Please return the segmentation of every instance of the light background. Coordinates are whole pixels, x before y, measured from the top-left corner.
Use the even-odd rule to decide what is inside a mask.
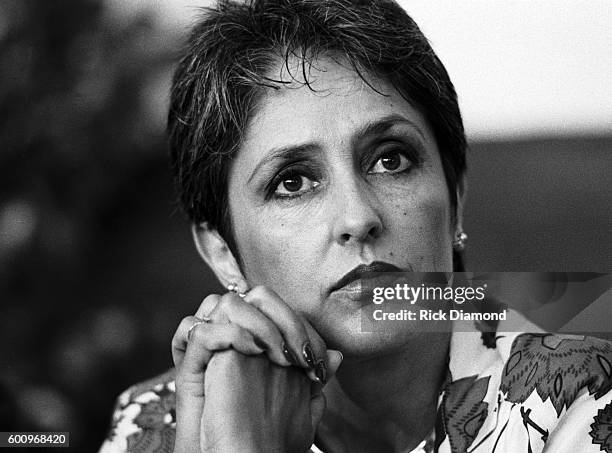
[[[401,4],[416,21],[445,65],[457,89],[468,136],[474,140],[513,139],[529,136],[567,136],[611,133],[612,128],[612,5],[607,0],[446,0],[400,0]],[[174,31],[184,29],[190,22],[198,6],[209,5],[210,1],[184,0],[163,1],[157,0],[107,0],[117,15],[135,14],[143,8],[152,7],[159,12],[157,19],[160,27]]]

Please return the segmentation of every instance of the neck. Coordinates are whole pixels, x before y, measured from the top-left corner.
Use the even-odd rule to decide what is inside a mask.
[[[321,443],[329,445],[328,451],[405,451],[416,447],[434,428],[439,392],[447,371],[447,360],[450,337],[447,333],[433,336],[428,335],[420,341],[413,342],[410,348],[391,355],[363,360],[345,359],[335,379],[331,381],[326,389],[327,411],[318,431]]]

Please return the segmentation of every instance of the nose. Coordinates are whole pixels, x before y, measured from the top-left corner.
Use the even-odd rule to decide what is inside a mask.
[[[379,211],[378,201],[369,191],[365,184],[355,181],[351,183],[344,184],[337,189],[333,209],[336,214],[335,218],[333,234],[336,242],[342,245],[352,242],[361,243],[378,238],[381,234],[383,230],[383,223]]]

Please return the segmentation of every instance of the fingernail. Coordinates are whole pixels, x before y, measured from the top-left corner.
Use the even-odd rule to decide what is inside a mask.
[[[282,346],[282,350],[285,357],[287,361],[291,364],[295,366],[299,366],[299,363],[295,356],[288,348],[285,342],[283,342]]]
[[[311,346],[309,342],[308,341],[304,343],[303,350],[303,355],[306,362],[310,368],[314,368],[315,366],[315,356]]]
[[[317,383],[323,385],[323,384],[313,369],[309,369],[307,374],[306,372],[306,374],[312,381]]]
[[[320,379],[316,374],[316,372],[312,369],[308,369],[304,371],[306,372],[305,373],[308,379],[309,379],[313,382],[323,384]]]
[[[260,338],[256,337],[255,336],[253,342],[254,340],[255,345],[259,347],[260,349],[265,350],[267,349],[267,346]]]
[[[322,359],[317,362],[315,370],[315,373],[317,377],[322,383],[326,383],[327,373],[327,369],[324,360],[323,361]]]

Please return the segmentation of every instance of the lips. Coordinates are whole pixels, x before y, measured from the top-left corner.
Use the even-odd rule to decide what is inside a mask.
[[[330,293],[342,291],[343,292],[361,292],[361,281],[372,277],[372,273],[395,272],[404,272],[404,270],[392,264],[379,261],[376,261],[369,264],[363,264],[356,267],[343,276],[343,277],[330,288]]]

